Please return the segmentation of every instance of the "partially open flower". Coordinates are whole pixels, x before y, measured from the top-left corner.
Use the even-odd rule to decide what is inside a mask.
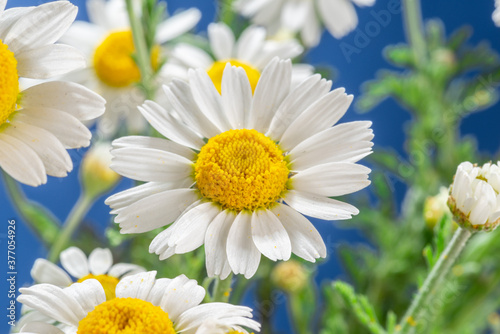
[[[481,230],[490,231],[496,228],[500,222],[500,161],[497,164],[487,163],[481,167],[473,165],[469,162],[463,162],[458,166],[454,181],[450,188],[450,196],[448,200],[448,205],[457,222],[462,227],[474,231]]]
[[[294,293],[298,292],[303,289],[308,282],[308,274],[305,267],[298,261],[291,260],[286,262],[282,262],[276,265],[273,270],[271,276],[272,280],[278,287],[286,292],[290,293]]]
[[[433,196],[426,198],[424,205],[424,217],[425,221],[429,227],[433,227],[440,222],[442,218],[445,214],[449,215],[450,213],[447,203],[449,190],[445,187],[440,187],[439,193]]]

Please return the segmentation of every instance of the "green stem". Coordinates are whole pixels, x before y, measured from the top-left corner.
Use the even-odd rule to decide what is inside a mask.
[[[82,221],[88,211],[91,207],[93,203],[95,198],[82,193],[68,216],[67,220],[64,224],[62,229],[55,242],[50,250],[48,259],[53,262],[57,262],[60,253],[66,246],[68,242],[79,225]]]
[[[140,20],[136,15],[133,8],[133,0],[126,0],[126,5],[130,23],[132,32],[135,49],[135,60],[140,71],[141,75],[141,83],[147,98],[150,100],[154,98],[155,92],[155,86],[153,81],[154,77],[154,73],[152,68],[151,61],[150,51],[147,46],[144,30]]]
[[[232,24],[234,20],[236,14],[233,8],[233,0],[220,0],[220,10],[219,21],[223,22],[229,26],[232,26]]]
[[[445,277],[460,254],[471,235],[470,231],[465,229],[459,228],[455,233],[452,239],[427,277],[424,283],[413,300],[408,310],[402,319],[400,326],[400,333],[403,334],[413,332],[414,328],[418,323],[419,318],[423,310],[428,307],[435,294],[442,286]]]
[[[402,0],[403,12],[403,18],[407,39],[413,50],[414,55],[416,63],[420,65],[426,61],[427,53],[426,40],[425,42],[423,23],[421,11],[420,0]]]
[[[231,285],[233,276],[232,272],[226,279],[222,280],[218,278],[215,279],[212,301],[215,302],[223,302],[227,303],[229,299],[231,292]]]
[[[53,243],[59,231],[60,223],[54,215],[45,208],[37,203],[30,200],[26,197],[19,184],[14,179],[4,172],[2,171],[0,174],[3,178],[6,188],[8,194],[14,207],[20,214],[22,219],[28,226],[47,247]]]
[[[290,293],[289,296],[289,300],[290,314],[292,315],[294,326],[296,333],[307,334],[312,334],[311,330],[309,327],[309,310],[304,310],[304,304],[298,293]]]

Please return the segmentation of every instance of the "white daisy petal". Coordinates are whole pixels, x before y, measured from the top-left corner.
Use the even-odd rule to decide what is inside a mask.
[[[108,271],[108,275],[114,277],[120,277],[129,275],[133,275],[140,272],[147,271],[142,267],[134,264],[124,263],[117,263],[112,266]]]
[[[254,63],[255,58],[259,55],[264,44],[266,36],[266,31],[264,28],[255,26],[250,26],[243,31],[238,41],[236,48],[236,57],[241,60],[245,62]]]
[[[208,29],[208,35],[210,43],[211,49],[217,59],[222,60],[227,60],[233,57],[233,51],[235,39],[234,35],[232,31],[226,24],[221,22],[217,23],[213,23],[209,24]]]
[[[1,15],[4,11],[6,6],[7,0],[0,0],[0,13]]]
[[[284,199],[288,205],[305,215],[326,220],[339,220],[350,219],[352,215],[356,215],[360,212],[355,207],[349,204],[323,196],[294,190],[289,190]]]
[[[281,147],[285,150],[290,150],[302,141],[318,132],[327,129],[333,125],[344,115],[353,99],[353,95],[346,95],[343,88],[339,88],[329,93],[318,100],[296,118],[292,124],[286,129],[280,140]]]
[[[150,137],[144,136],[128,136],[119,138],[112,142],[113,148],[135,147],[146,148],[151,148],[170,152],[184,157],[189,160],[195,160],[196,154],[194,151],[182,145],[172,141],[161,138]]]
[[[158,44],[162,44],[175,38],[185,33],[194,28],[201,18],[201,12],[196,8],[190,8],[180,13],[175,15],[160,23],[157,28],[157,32],[155,38]]]
[[[178,80],[174,80],[169,86],[164,86],[164,90],[174,109],[182,120],[190,127],[205,137],[208,138],[212,137],[220,133],[220,130],[215,126],[213,122],[204,115],[199,108],[194,99],[189,86],[187,83]]]
[[[95,248],[90,254],[88,259],[89,267],[90,272],[94,275],[102,275],[108,272],[111,267],[113,263],[113,259],[111,251],[108,249],[99,248]]]
[[[171,320],[175,323],[180,314],[181,314],[187,310],[192,308],[201,303],[206,293],[202,287],[198,285],[196,281],[188,279],[185,275],[180,275],[169,282],[168,286],[164,289],[160,304],[159,305],[164,311],[168,313]]]
[[[59,42],[77,47],[88,56],[92,56],[97,43],[105,38],[106,34],[106,30],[102,27],[92,23],[83,21],[75,21],[70,27],[64,35],[60,38]]]
[[[371,170],[364,166],[358,164],[339,162],[333,162],[314,166],[307,169],[296,174],[291,180],[294,189],[298,191],[312,193],[325,196],[340,196],[352,193],[367,187],[370,183],[368,176]]]
[[[250,213],[240,212],[234,221],[230,229],[226,245],[228,261],[232,269],[235,274],[243,274],[247,278],[252,277],[255,273],[260,262],[261,254],[254,244],[252,237],[251,225],[252,217]]]
[[[289,92],[291,80],[291,60],[280,60],[275,57],[266,67],[263,71],[254,93],[254,97],[252,107],[246,128],[252,128],[264,133],[266,133],[278,107]]]
[[[67,293],[62,289],[56,286],[49,284],[40,284],[27,288],[23,288],[19,289],[21,294],[17,300],[22,303],[32,308],[36,309],[47,316],[67,324],[77,326],[80,320],[84,318],[86,314],[83,308],[73,296]],[[87,285],[92,283],[83,283],[73,284],[69,289],[78,284],[83,284]]]
[[[166,151],[150,148],[126,147],[111,150],[113,156],[112,163],[110,167],[118,173],[124,176],[134,179],[144,181],[159,181],[168,182],[186,178],[192,173],[191,161],[179,155]]]
[[[45,169],[42,161],[32,149],[21,141],[4,133],[0,133],[0,167],[7,173],[15,179],[30,186],[37,186],[46,183],[47,179]]]
[[[309,220],[292,208],[283,204],[279,204],[272,208],[272,212],[276,215],[283,225],[290,239],[293,253],[302,258],[313,263],[319,257],[326,258],[326,247],[320,234]]]
[[[79,279],[85,276],[89,275],[90,272],[88,266],[88,261],[86,256],[82,250],[76,247],[71,247],[61,252],[60,257],[61,264],[65,270],[69,272],[72,276]]]
[[[64,334],[64,332],[59,329],[58,328],[46,323],[40,322],[31,322],[22,327],[20,333],[25,334]]]
[[[287,1],[283,7],[281,18],[282,24],[288,29],[292,31],[298,31],[305,24],[308,12],[315,4],[311,1]]]
[[[203,244],[206,231],[208,226],[218,213],[220,209],[209,201],[208,203],[204,203],[191,209],[185,213],[177,220],[172,232],[168,245],[170,247],[175,247],[177,254],[186,253],[198,248]]]
[[[170,115],[158,105],[151,101],[147,101],[139,110],[142,114],[153,127],[166,137],[180,144],[196,149],[200,148],[205,144],[199,136],[198,136],[190,129]]]
[[[152,230],[169,224],[179,217],[182,212],[191,204],[197,200],[198,196],[194,190],[190,189],[175,189],[161,192],[150,196],[138,201],[123,209],[115,219],[115,222],[120,224],[121,233],[140,233]]]
[[[69,296],[74,298],[82,308],[85,313],[93,311],[96,306],[106,301],[106,298],[104,290],[100,282],[95,279],[88,279],[80,283],[73,283],[69,288],[64,289],[64,293]]]
[[[67,148],[74,148],[85,147],[90,145],[91,133],[86,126],[85,126],[74,117],[67,113],[59,110],[41,107],[26,108],[22,109],[22,112],[15,114],[13,120],[25,123],[42,128],[50,132],[57,137],[62,144]]]
[[[309,77],[298,86],[292,90],[279,106],[274,116],[271,121],[270,127],[267,135],[276,140],[280,139],[287,128],[299,115],[318,99],[327,94],[331,87],[331,82],[320,78],[322,77],[318,74]]]
[[[17,67],[19,76],[37,79],[44,79],[64,74],[74,70],[80,69],[85,67],[85,58],[78,50],[70,46],[61,44],[53,45],[48,45],[33,49],[26,49],[15,56],[18,63]]]
[[[22,103],[24,107],[31,109],[39,107],[64,111],[81,121],[85,121],[93,119],[100,116],[104,113],[106,101],[101,97],[89,89],[75,83],[62,81],[52,81],[33,86],[23,91]]]
[[[30,272],[31,276],[35,282],[40,283],[47,283],[62,287],[70,286],[73,282],[66,272],[56,265],[49,261],[45,259],[40,258],[36,259]]]
[[[289,41],[267,41],[264,45],[262,50],[252,63],[261,68],[265,67],[274,57],[278,57],[282,59],[290,58],[294,58],[301,54],[304,50],[302,46],[295,40]]]
[[[289,260],[291,253],[291,246],[290,239],[280,220],[269,210],[261,210],[253,212],[251,223],[251,229],[253,241],[258,250],[264,255],[273,261],[280,260]]]
[[[356,27],[358,23],[357,15],[355,9],[350,0],[339,0],[335,1],[325,0],[317,0],[319,11],[328,30],[335,38],[342,38]]]
[[[178,59],[188,68],[201,68],[205,69],[210,67],[213,62],[212,58],[204,51],[194,46],[188,45],[190,44],[178,43],[174,48],[171,53],[171,57]]]
[[[145,300],[147,300],[149,294],[155,283],[156,271],[150,271],[128,276],[120,281],[116,287],[116,298],[135,298]]]
[[[310,7],[307,12],[306,17],[306,21],[301,31],[300,35],[304,45],[308,47],[312,47],[318,45],[321,39],[322,29],[314,8]]]
[[[219,276],[222,280],[227,277],[226,273],[229,274],[230,268],[227,256],[226,245],[230,228],[235,218],[235,214],[226,210],[219,213],[213,220],[209,226],[205,234],[205,244],[206,264],[208,277]]]
[[[10,28],[3,42],[9,46],[10,50],[16,54],[26,49],[33,49],[47,44],[51,44],[57,41],[73,22],[77,13],[77,7],[66,1],[57,1],[44,4],[36,7],[21,18]]]
[[[224,111],[228,118],[232,129],[240,129],[244,127],[246,114],[247,116],[250,112],[252,101],[252,90],[247,76],[245,72],[242,68],[232,66],[228,63],[225,68],[222,80],[221,91],[222,102],[224,109]]]
[[[11,28],[19,19],[23,17],[29,12],[36,7],[14,7],[4,11],[0,16],[0,39],[5,40],[6,35]]]
[[[317,165],[332,162],[339,162],[343,161],[353,163],[358,161],[365,156],[371,153],[373,132],[370,128],[371,122],[368,121],[364,122],[351,122],[337,125],[314,135],[305,140],[292,149],[289,154],[293,171],[302,170]]]
[[[8,127],[4,130],[4,134],[14,137],[21,141],[32,149],[36,153],[43,163],[46,173],[49,175],[60,177],[65,177],[69,171],[71,171],[73,167],[71,159],[61,142],[53,135],[49,132],[41,128],[20,122],[14,122],[14,126]]]
[[[208,75],[205,71],[199,69],[197,70],[189,70],[189,81],[194,100],[203,114],[216,125],[219,130],[224,131],[229,130],[231,127],[222,107],[221,101],[221,97]]]
[[[118,213],[114,211],[116,211],[124,208],[130,205],[135,202],[145,198],[152,195],[168,190],[172,190],[178,188],[185,188],[190,185],[177,181],[176,181],[171,183],[153,182],[146,183],[126,190],[119,193],[112,195],[104,202],[114,210],[110,213],[113,214]]]

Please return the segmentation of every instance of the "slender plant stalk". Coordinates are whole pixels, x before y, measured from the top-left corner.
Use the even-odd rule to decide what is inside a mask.
[[[452,239],[432,269],[418,293],[413,300],[408,310],[402,319],[399,333],[404,334],[411,333],[418,324],[419,317],[426,306],[428,306],[437,291],[441,288],[445,277],[455,262],[471,235],[470,231],[465,229],[459,228],[455,233]]]
[[[59,256],[60,252],[64,249],[71,238],[73,234],[82,221],[88,211],[91,207],[95,199],[92,197],[82,193],[72,209],[65,223],[64,224],[60,233],[56,239],[50,250],[48,259],[53,262],[56,262]]]
[[[421,11],[420,0],[402,0],[403,12],[403,17],[406,35],[407,35],[407,39],[412,48],[414,54],[415,60],[417,64],[422,64],[426,62],[427,56],[427,49],[424,34],[423,21]]]
[[[223,302],[227,303],[231,294],[231,285],[233,277],[233,276],[232,272],[226,279],[222,280],[218,278],[215,279],[214,285],[213,302]]]
[[[126,5],[131,27],[135,49],[135,60],[140,71],[141,75],[141,83],[147,99],[153,99],[155,94],[154,73],[152,68],[150,51],[148,49],[143,28],[140,19],[136,15],[133,8],[133,0],[126,0]]]
[[[235,18],[235,12],[233,9],[233,0],[220,0],[219,3],[220,8],[219,21],[223,22],[230,26],[232,26],[232,24]]]

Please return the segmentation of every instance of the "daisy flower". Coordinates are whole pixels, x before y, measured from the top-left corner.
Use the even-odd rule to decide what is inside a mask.
[[[169,60],[164,66],[164,70],[168,77],[176,77],[184,80],[188,78],[188,69],[205,68],[220,94],[222,77],[226,63],[243,68],[247,74],[253,92],[263,69],[275,56],[282,59],[295,58],[303,52],[302,46],[294,39],[278,41],[274,40],[266,40],[267,33],[264,27],[251,26],[245,29],[237,41],[231,29],[225,23],[219,22],[208,25],[208,37],[213,57],[203,50],[195,46],[183,43],[176,45],[171,52]],[[312,66],[304,64],[293,65],[293,83],[298,84],[306,77],[311,75],[313,71]]]
[[[132,136],[114,140],[112,168],[124,176],[147,183],[111,196],[105,202],[111,206],[123,233],[143,233],[175,222],[155,237],[149,249],[164,259],[176,253],[187,253],[205,244],[208,276],[220,275],[222,279],[232,272],[250,277],[256,272],[262,254],[272,260],[288,260],[292,252],[309,261],[326,256],[325,244],[315,228],[302,214],[325,220],[348,219],[359,211],[352,205],[330,198],[355,192],[367,186],[370,169],[355,163],[371,152],[372,138],[371,122],[352,122],[332,126],[344,115],[352,100],[341,88],[329,92],[332,83],[315,74],[291,90],[291,61],[274,59],[263,71],[253,95],[248,77],[243,69],[227,64],[223,75],[220,95],[207,73],[201,69],[189,71],[189,83],[174,81],[165,89],[168,111],[153,101],[147,101],[139,109],[151,125],[168,139]]]
[[[67,1],[57,1],[34,7],[13,8],[5,10],[6,0],[0,0],[0,61],[1,65],[0,89],[0,166],[5,172],[18,181],[35,187],[47,182],[47,175],[63,177],[72,169],[72,162],[66,149],[86,146],[90,144],[91,133],[81,122],[100,116],[103,112],[105,101],[96,94],[85,88],[74,83],[57,81],[39,84],[24,90],[20,89],[20,78],[45,79],[60,75],[85,65],[84,57],[75,49],[66,45],[53,44],[71,24],[76,16],[77,8]]]
[[[356,28],[358,21],[357,15],[352,2],[359,6],[372,6],[376,0],[238,0],[235,4],[235,9],[244,16],[250,17],[255,24],[266,26],[273,31],[276,32],[283,29],[295,32],[299,32],[304,45],[311,47],[315,46],[319,43],[322,31],[321,25],[322,23],[335,38],[340,39]]]
[[[459,165],[456,172],[453,183],[450,187],[450,195],[448,199],[448,206],[454,215],[457,222],[462,228],[473,230],[484,230],[489,231],[495,229],[500,222],[500,160],[497,164],[487,163],[480,167],[469,162],[464,162]]]
[[[142,132],[146,124],[141,116],[137,111],[137,106],[145,100],[144,95],[136,85],[140,79],[140,71],[131,56],[135,49],[125,4],[124,0],[87,0],[87,9],[90,22],[76,21],[61,39],[65,43],[78,47],[84,52],[90,66],[85,69],[74,72],[65,78],[69,80],[78,82],[99,93],[107,100],[106,113],[98,120],[97,127],[98,133],[106,138],[113,137],[124,121],[128,130],[134,133]],[[153,48],[151,61],[153,68],[157,69],[162,58],[160,45],[169,41],[192,29],[202,16],[198,9],[193,8],[171,17],[163,22],[157,27],[156,40],[157,46]]]
[[[151,271],[130,276],[120,282],[116,287],[116,299],[106,300],[104,289],[97,280],[90,279],[80,283],[76,283],[64,289],[50,284],[40,284],[27,288],[21,288],[18,301],[64,324],[71,326],[70,333],[87,334],[113,333],[172,334],[178,333],[189,334],[195,334],[200,326],[205,322],[210,320],[243,333],[248,333],[242,326],[256,330],[261,327],[258,323],[250,319],[252,315],[250,308],[223,303],[214,303],[200,304],[205,295],[205,290],[194,280],[190,280],[183,275],[170,279],[163,278],[155,279],[156,271]]]

